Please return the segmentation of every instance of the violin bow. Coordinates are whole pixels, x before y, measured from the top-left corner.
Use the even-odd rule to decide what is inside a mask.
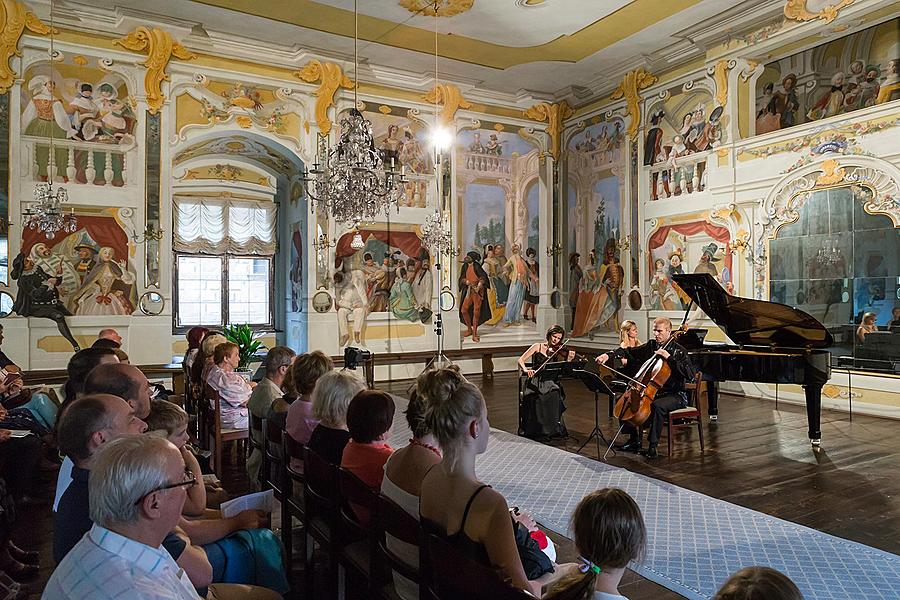
[[[546,361],[537,368],[532,376],[536,376],[544,367],[544,366],[550,362],[552,358],[562,350],[566,345],[568,343],[571,341],[571,337],[562,342],[558,348],[552,353],[548,356]]]

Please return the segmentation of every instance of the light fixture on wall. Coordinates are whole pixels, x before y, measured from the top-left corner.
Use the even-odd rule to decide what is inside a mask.
[[[355,31],[354,36],[354,106],[340,122],[340,140],[336,146],[323,148],[311,170],[304,170],[301,180],[307,194],[313,201],[313,207],[338,221],[356,226],[361,222],[374,220],[382,213],[387,217],[392,207],[398,210],[405,182],[405,167],[401,167],[392,155],[387,166],[375,146],[371,124],[358,109],[358,0],[354,0]]]
[[[547,246],[545,250],[547,257],[553,257],[557,256],[562,253],[562,248],[561,244],[557,242],[558,243],[552,244]]]
[[[440,211],[436,210],[434,213],[426,218],[422,228],[422,243],[427,247],[436,255],[454,255],[453,240],[452,234],[449,227],[445,225],[444,218]]]
[[[325,233],[321,233],[312,243],[313,248],[318,252],[323,252],[331,248],[335,247],[336,241],[329,238],[329,236]]]
[[[47,181],[37,183],[34,189],[32,203],[22,211],[24,228],[41,231],[47,239],[53,239],[58,232],[73,233],[77,230],[77,220],[72,209],[67,214],[62,205],[68,201],[68,194],[66,188],[59,186],[54,189],[53,180],[57,167],[53,141],[55,136],[51,130],[48,134],[49,150],[49,155],[47,167]],[[56,58],[54,43],[54,2],[50,1],[50,46],[49,51],[50,63],[50,76],[49,81],[53,83],[53,62]]]
[[[149,221],[146,225],[144,230],[140,233],[135,232],[130,235],[132,241],[137,244],[144,243],[148,241],[160,241],[163,236],[163,230],[155,228],[154,224]]]

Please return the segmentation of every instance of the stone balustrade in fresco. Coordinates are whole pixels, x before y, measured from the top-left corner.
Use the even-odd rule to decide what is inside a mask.
[[[29,161],[29,178],[34,181],[47,181],[49,173],[53,173],[53,182],[64,182],[70,185],[82,184],[87,185],[123,187],[129,183],[126,162],[126,155],[129,148],[118,144],[107,144],[74,140],[54,140],[52,154],[47,140],[24,136],[23,141]]]
[[[665,199],[673,197],[702,192],[706,189],[706,182],[707,160],[710,155],[709,151],[672,158],[654,165],[649,169],[651,200]]]

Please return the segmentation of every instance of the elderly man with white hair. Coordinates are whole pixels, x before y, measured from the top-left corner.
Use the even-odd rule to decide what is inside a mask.
[[[42,595],[43,600],[102,600],[120,598],[139,600],[200,599],[189,578],[162,546],[163,541],[179,522],[189,487],[199,484],[186,466],[179,450],[165,438],[148,435],[122,438],[106,443],[94,456],[89,486],[90,516],[94,525],[57,566]],[[273,600],[281,597],[274,592],[253,586],[217,584],[209,587],[208,600],[250,599]]]

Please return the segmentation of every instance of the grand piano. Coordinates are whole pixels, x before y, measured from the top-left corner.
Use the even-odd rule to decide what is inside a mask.
[[[697,274],[673,274],[672,279],[737,345],[704,343],[701,335],[691,335],[692,329],[680,341],[690,354],[696,368],[702,371],[704,380],[708,381],[710,418],[717,417],[718,382],[723,381],[799,384],[804,387],[808,422],[808,435],[813,445],[819,445],[821,440],[820,421],[822,388],[831,374],[830,353],[823,349],[833,345],[833,337],[819,320],[800,310],[783,304],[733,296],[727,293],[709,273]]]

